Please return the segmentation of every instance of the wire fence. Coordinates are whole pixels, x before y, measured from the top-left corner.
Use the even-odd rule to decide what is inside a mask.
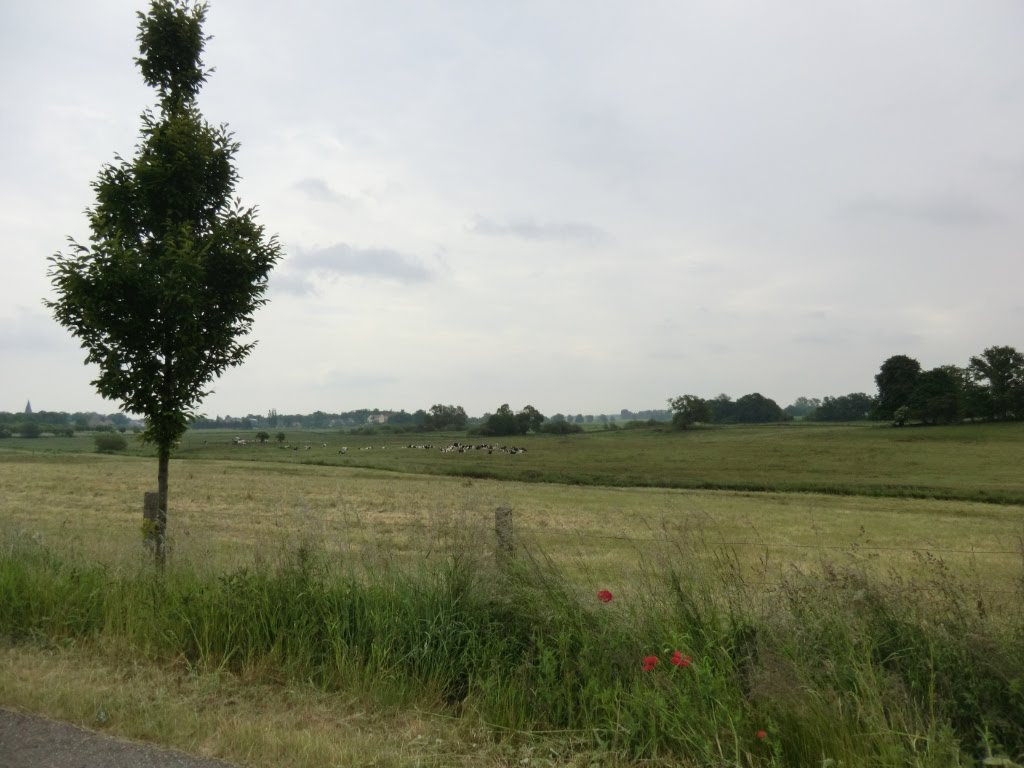
[[[742,584],[769,590],[792,586],[791,582],[781,578],[765,578],[769,569],[766,564],[773,553],[795,552],[804,553],[803,563],[834,563],[841,552],[860,558],[875,556],[879,561],[889,556],[894,568],[907,562],[894,559],[901,555],[925,563],[945,565],[945,560],[1007,559],[1008,564],[997,584],[986,584],[977,577],[969,588],[974,594],[1016,596],[1024,600],[1024,539],[1006,547],[944,546],[926,543],[898,546],[851,541],[843,543],[806,542],[710,537],[704,532],[693,538],[687,538],[682,528],[648,529],[647,533],[615,532],[562,528],[555,525],[531,525],[516,517],[510,507],[502,506],[495,509],[493,537],[490,544],[500,558],[514,557],[517,551],[548,554],[561,550],[553,541],[570,541],[585,547],[589,542],[599,547],[611,542],[630,548],[641,558],[649,554],[658,546],[674,547],[691,555],[711,555],[753,550],[757,552],[742,579]],[[346,527],[378,532],[383,527],[389,530],[406,532],[413,538],[430,541],[443,537],[446,531],[434,521],[388,521],[383,523],[357,518],[347,522]],[[887,591],[902,593],[942,593],[950,586],[921,583],[907,584],[890,578],[884,581]],[[884,576],[863,570],[860,575],[866,579],[875,577],[880,584]],[[826,586],[830,581],[823,579],[819,583]],[[979,571],[975,576],[984,577]]]

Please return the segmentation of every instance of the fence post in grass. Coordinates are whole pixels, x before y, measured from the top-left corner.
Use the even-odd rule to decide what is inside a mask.
[[[504,505],[497,508],[495,514],[495,525],[497,540],[496,559],[499,566],[506,564],[514,555],[514,548],[512,522],[512,510],[511,506]]]
[[[159,492],[144,492],[144,499],[143,522],[143,532],[144,546],[151,552],[156,545],[156,525],[159,513]]]

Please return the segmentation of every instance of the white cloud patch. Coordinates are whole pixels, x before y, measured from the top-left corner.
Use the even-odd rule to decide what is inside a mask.
[[[487,236],[509,237],[532,241],[576,242],[589,246],[598,246],[610,243],[612,238],[606,231],[588,224],[568,221],[537,221],[529,218],[515,219],[499,222],[477,215],[469,226],[471,233]]]
[[[437,273],[417,258],[389,248],[360,248],[344,243],[338,243],[331,246],[308,250],[298,249],[295,256],[287,261],[280,273],[276,272],[270,278],[270,286],[280,293],[296,295],[315,295],[317,285],[326,279],[362,278],[391,281],[407,285],[423,283],[435,279]]]

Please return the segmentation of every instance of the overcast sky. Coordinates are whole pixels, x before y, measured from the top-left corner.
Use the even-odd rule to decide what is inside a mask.
[[[428,408],[435,403],[462,404],[471,415],[531,403],[543,412],[603,413],[664,407],[668,396],[762,393],[785,406],[797,397],[875,392],[873,376],[887,356],[907,353],[927,367],[966,361],[989,345],[1024,345],[1024,3],[1014,0],[832,2],[825,0],[519,1],[211,0],[205,65],[216,68],[199,100],[208,121],[228,124],[239,142],[240,195],[286,248],[253,331],[259,345],[246,363],[218,380],[202,408],[207,415]],[[50,294],[47,260],[71,235],[85,241],[92,182],[103,164],[135,151],[141,111],[156,101],[135,67],[138,2],[123,0],[0,2],[0,233],[0,410],[117,410],[94,393],[82,350],[41,304]]]

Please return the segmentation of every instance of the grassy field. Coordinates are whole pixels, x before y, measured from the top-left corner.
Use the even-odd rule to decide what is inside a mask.
[[[958,685],[980,701],[991,699],[988,673],[957,643],[969,641],[993,658],[1003,658],[1021,639],[1024,505],[1022,424],[910,430],[857,426],[732,428],[675,433],[644,430],[490,441],[525,446],[527,453],[442,453],[435,448],[465,436],[349,436],[287,431],[289,447],[232,444],[236,433],[190,432],[172,464],[169,527],[173,572],[211,595],[261,572],[287,574],[297,553],[312,551],[339,574],[426,574],[464,559],[480,571],[482,595],[494,586],[494,509],[512,506],[519,565],[549,580],[547,587],[509,588],[527,604],[557,592],[560,611],[532,613],[525,626],[539,627],[536,675],[553,647],[597,643],[571,622],[601,588],[615,593],[615,617],[591,652],[603,659],[642,652],[641,626],[722,658],[703,672],[718,685],[729,723],[701,721],[711,703],[654,695],[634,672],[594,682],[587,668],[559,667],[582,691],[615,690],[615,710],[662,723],[645,739],[631,741],[601,719],[609,711],[603,699],[520,701],[504,672],[454,709],[433,694],[433,682],[402,688],[367,681],[370,669],[390,680],[406,661],[324,673],[271,654],[237,666],[214,651],[174,651],[175,622],[151,634],[116,628],[142,602],[141,495],[155,485],[155,460],[140,446],[123,455],[96,455],[89,436],[0,441],[0,567],[0,598],[33,589],[66,590],[74,605],[110,600],[80,632],[22,601],[0,606],[19,641],[0,648],[0,703],[255,765],[647,765],[691,764],[800,765],[827,747],[844,764],[907,765],[956,765],[961,755],[1007,754],[1001,744],[976,745],[977,722],[1000,734],[1005,713],[935,718],[909,699],[892,710],[861,699],[864,690],[886,702],[888,686],[943,686],[949,664],[975,671]],[[759,629],[759,659],[786,666],[785,707],[763,701],[749,691],[783,684],[776,679],[736,691],[734,616],[743,614]],[[694,580],[721,605],[701,620],[661,594],[679,578]],[[767,746],[752,737],[758,717],[789,734]],[[847,671],[841,680],[803,662],[824,655]],[[892,653],[925,664],[894,673]],[[859,748],[858,735],[868,726],[885,737]],[[875,625],[859,627],[875,601],[884,606]],[[824,697],[814,705],[789,689],[795,684]],[[921,629],[898,629],[902,618],[921,614]],[[1008,661],[999,673],[1008,686],[1020,671]],[[681,720],[665,719],[665,708],[679,708]],[[1024,713],[1012,700],[997,712]],[[436,450],[404,448],[430,440]],[[578,626],[593,629],[585,609]],[[398,610],[390,597],[380,614]]]
[[[499,504],[513,507],[515,536],[520,547],[551,558],[590,586],[609,580],[627,587],[650,558],[683,555],[709,562],[727,555],[750,581],[774,583],[791,569],[814,569],[824,560],[857,563],[864,573],[879,577],[916,567],[927,552],[941,557],[961,575],[985,582],[993,590],[1009,590],[1020,569],[1020,540],[1024,533],[1024,507],[943,500],[809,494],[718,492],[647,488],[613,488],[488,480],[275,462],[172,460],[169,537],[177,558],[217,568],[236,566],[258,556],[267,559],[310,540],[326,550],[364,559],[378,557],[418,559],[460,544],[486,550],[494,546],[494,513]],[[154,461],[144,458],[96,455],[0,454],[3,527],[107,563],[139,550],[142,493],[153,485]]]
[[[468,438],[462,433],[354,436],[332,431],[285,430],[288,448],[276,443],[254,444],[252,432],[189,431],[176,455],[182,459],[226,459],[380,469],[397,472],[582,485],[826,493],[1024,503],[1024,423],[986,424],[898,429],[874,424],[837,425],[796,423],[776,426],[731,426],[674,432],[657,429],[595,431],[564,437],[537,435],[513,438]],[[0,440],[0,453],[10,451],[56,453],[92,451],[92,436],[83,435],[70,438],[14,439]],[[442,453],[439,448],[454,441],[526,447],[528,452],[513,456],[500,452]],[[150,452],[135,443],[130,453],[143,456]],[[434,450],[411,449],[408,444],[433,444]],[[246,446],[232,444],[236,435],[250,440]]]

